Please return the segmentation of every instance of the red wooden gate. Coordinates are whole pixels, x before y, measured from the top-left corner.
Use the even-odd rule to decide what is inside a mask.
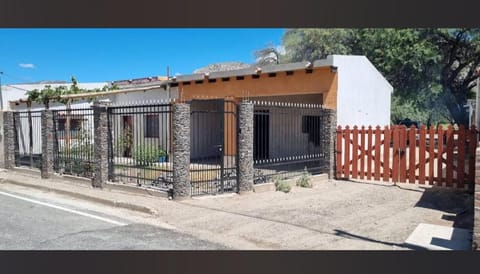
[[[463,188],[473,184],[475,173],[475,151],[477,144],[477,132],[475,128],[467,129],[463,126],[456,128],[450,125],[445,131],[440,125],[437,130],[433,127],[427,129],[424,125],[417,129],[413,126],[409,128],[402,126],[395,126],[382,128],[363,127],[359,128],[355,125],[352,130],[348,125],[343,129],[340,125],[337,129],[336,146],[336,179],[361,179],[391,182],[414,183]]]

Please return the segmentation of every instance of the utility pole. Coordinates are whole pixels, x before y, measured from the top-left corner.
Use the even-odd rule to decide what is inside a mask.
[[[167,88],[168,100],[172,99],[171,98],[170,89],[170,82],[169,84],[170,76],[170,70],[168,65],[167,68]]]
[[[3,97],[2,86],[1,77],[3,74],[2,70],[1,72],[0,70],[0,110],[3,111]]]

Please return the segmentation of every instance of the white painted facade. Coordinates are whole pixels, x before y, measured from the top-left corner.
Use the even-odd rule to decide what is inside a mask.
[[[174,98],[178,98],[178,93],[177,88],[171,88],[169,92],[162,88],[145,91],[139,91],[113,94],[106,96],[100,96],[95,99],[109,99],[112,106],[147,105],[157,104],[160,102],[166,102]],[[169,150],[170,126],[169,114],[159,114],[159,128],[162,134],[157,138],[148,138],[144,137],[146,124],[144,114],[134,114],[138,111],[134,111],[128,115],[116,115],[113,122],[113,127],[120,132],[120,136],[123,129],[121,123],[123,116],[132,116],[133,120],[133,126],[137,132],[134,135],[134,143],[139,143],[153,144],[157,145],[162,144],[163,149]],[[70,83],[60,84],[26,84],[8,85],[2,86],[2,92],[4,101],[4,109],[16,111],[28,111],[26,103],[20,103],[14,101],[27,98],[26,92],[35,89],[42,90],[46,85],[50,85],[53,88],[60,86],[70,86]],[[21,115],[17,120],[19,127],[17,130],[19,141],[19,152],[22,154],[27,154],[31,151],[28,145],[30,141],[29,136],[29,131],[27,113]],[[33,139],[37,140],[41,139],[41,128],[40,111],[45,109],[43,104],[32,103],[31,111],[34,112],[32,122],[34,136]],[[87,109],[92,107],[92,100],[80,99],[82,100],[74,100],[71,105],[71,109]],[[93,136],[93,115],[85,115],[82,123],[84,128],[89,130],[89,134]],[[102,89],[108,82],[101,82],[99,83],[79,83],[78,86],[84,89]],[[56,110],[62,110],[67,109],[65,105],[60,103],[52,102],[49,109]],[[41,142],[34,141],[32,151],[35,154],[41,154]]]
[[[17,110],[26,109],[26,104],[17,105],[9,103],[18,100],[27,98],[26,92],[36,89],[40,90],[44,88],[49,85],[53,88],[64,86],[69,87],[72,83],[57,83],[53,84],[43,83],[37,83],[35,84],[20,84],[2,85],[3,107],[4,110],[17,109]],[[86,89],[100,89],[107,85],[107,82],[95,82],[93,83],[78,83],[79,88]],[[32,104],[32,110],[40,110],[44,109],[43,105]],[[52,104],[52,110],[57,106],[58,108],[60,105],[56,104]]]
[[[334,66],[338,68],[337,118],[337,124],[343,127],[348,126],[353,127],[354,125],[361,126],[363,125],[368,126],[385,126],[390,124],[391,95],[393,91],[393,87],[390,84],[365,56],[332,55],[327,58],[332,60]]]

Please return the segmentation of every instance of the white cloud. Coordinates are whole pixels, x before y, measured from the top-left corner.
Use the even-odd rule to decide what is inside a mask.
[[[27,69],[34,69],[35,67],[35,65],[30,63],[21,63],[20,62],[19,67]]]

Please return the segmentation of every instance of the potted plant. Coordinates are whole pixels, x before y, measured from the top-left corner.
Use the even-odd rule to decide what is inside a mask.
[[[158,154],[159,157],[158,160],[160,163],[166,162],[166,153],[163,149],[159,149]]]

